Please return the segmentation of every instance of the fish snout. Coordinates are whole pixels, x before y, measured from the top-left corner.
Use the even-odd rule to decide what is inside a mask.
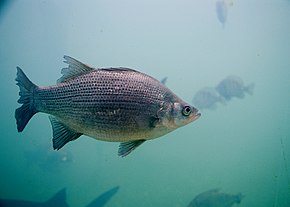
[[[197,108],[193,107],[192,106],[192,111],[193,121],[197,119],[201,116],[201,114]]]

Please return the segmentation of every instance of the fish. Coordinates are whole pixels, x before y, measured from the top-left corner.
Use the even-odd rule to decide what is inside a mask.
[[[69,56],[64,56],[65,62],[69,66],[62,69],[62,77],[58,79],[56,85],[48,86],[38,86],[31,82],[20,67],[17,66],[17,73],[16,82],[20,89],[18,103],[23,105],[15,110],[15,115],[18,132],[22,132],[29,121],[36,113],[40,112],[48,114],[52,126],[53,134],[53,148],[57,150],[61,149],[64,145],[71,141],[78,139],[83,134],[98,140],[113,142],[120,142],[118,151],[118,155],[122,157],[126,156],[147,140],[151,140],[164,135],[190,123],[198,119],[201,115],[197,109],[181,99],[163,84],[154,78],[137,70],[123,67],[115,68],[93,68]]]
[[[225,1],[226,0],[217,0],[216,3],[216,11],[217,17],[219,21],[223,26],[224,28],[227,18],[228,9],[227,11],[227,5]]]
[[[3,207],[69,207],[66,200],[66,188],[63,188],[58,192],[50,199],[48,201],[42,202],[29,201],[25,200],[9,199],[0,199],[0,206]],[[99,196],[90,203],[84,207],[104,207],[118,191],[120,187],[116,186],[106,191]]]
[[[255,86],[254,82],[248,85],[245,85],[243,81],[240,77],[236,76],[228,76],[219,83],[216,87],[216,89],[220,95],[226,99],[228,101],[232,99],[233,97],[240,98],[240,99],[244,98],[245,94],[246,93],[250,95],[253,95],[253,90]]]
[[[223,103],[224,105],[225,101],[224,100],[215,89],[216,88],[210,87],[206,87],[201,89],[200,89],[194,96],[192,101],[195,106],[202,110],[203,109],[207,109],[212,110],[216,109],[217,102],[218,103]]]
[[[195,197],[190,203],[187,207],[230,207],[234,205],[235,204],[239,204],[244,197],[245,196],[240,193],[239,193],[235,195],[218,192],[220,191],[217,189],[214,189],[207,191],[200,194]]]
[[[66,200],[66,189],[64,188],[58,192],[50,199],[44,202],[39,202],[23,200],[9,199],[0,199],[0,206],[3,207],[49,207],[53,206],[62,207],[69,207]]]

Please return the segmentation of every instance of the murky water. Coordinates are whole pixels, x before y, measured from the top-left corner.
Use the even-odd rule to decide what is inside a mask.
[[[290,206],[290,58],[290,45],[289,41],[290,27],[290,0],[233,0],[224,1],[226,10],[226,18],[222,23],[218,18],[215,0],[149,1],[117,0],[75,1],[40,1],[29,0],[25,1],[4,1],[0,5],[0,28],[1,108],[0,157],[1,162],[0,175],[0,198],[36,201],[46,201],[63,188],[67,190],[67,203],[72,207],[85,206],[104,192],[116,186],[120,186],[118,191],[104,206],[175,206],[185,207],[199,193],[216,188],[231,194],[241,193],[245,196],[238,206],[285,207]],[[60,71],[65,65],[62,61],[63,55],[69,55],[95,67],[124,66],[137,69],[158,79],[168,77],[166,85],[186,101],[190,102],[198,90],[205,87],[214,87],[222,80],[230,75],[238,76],[246,83],[256,83],[252,96],[247,94],[243,99],[233,98],[225,104],[218,104],[214,110],[203,110],[200,119],[161,138],[146,142],[127,157],[121,159],[117,155],[118,143],[101,142],[84,136],[68,144],[59,151],[52,151],[52,130],[46,114],[37,114],[29,123],[22,134],[17,132],[14,115],[14,111],[18,106],[18,88],[15,84],[16,66],[20,66],[32,81],[39,85],[52,85],[61,75]]]

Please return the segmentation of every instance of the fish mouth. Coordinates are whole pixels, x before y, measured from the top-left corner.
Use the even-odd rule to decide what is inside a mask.
[[[195,119],[198,119],[201,115],[201,113],[197,113],[196,115],[195,113]]]
[[[193,115],[193,120],[191,121],[194,121],[198,119],[201,115],[201,114],[197,109]]]
[[[193,107],[193,112],[194,116],[199,117],[201,116],[201,114],[198,109],[197,109]]]

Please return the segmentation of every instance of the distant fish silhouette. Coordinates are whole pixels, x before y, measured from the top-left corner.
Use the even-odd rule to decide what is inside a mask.
[[[231,100],[231,98],[235,97],[240,99],[244,98],[246,92],[247,93],[251,95],[253,94],[254,84],[255,83],[252,83],[246,86],[241,78],[237,76],[229,76],[223,80],[217,85],[216,89],[220,95],[226,99],[227,101]]]
[[[214,189],[202,193],[196,196],[187,207],[231,207],[235,204],[239,204],[243,198],[244,196],[240,193],[236,195],[221,193],[218,189]]]
[[[50,199],[48,201],[42,202],[37,202],[21,200],[5,199],[0,199],[0,206],[3,207],[55,207],[69,207],[66,201],[66,191],[64,187],[62,190],[61,190],[57,193]]]
[[[215,89],[216,88],[209,87],[205,87],[197,92],[194,97],[193,100],[193,104],[198,108],[202,110],[203,109],[207,109],[214,110],[216,107],[217,103],[224,103],[224,100]]]
[[[224,28],[227,18],[228,9],[227,11],[227,5],[225,1],[226,0],[217,0],[216,5],[216,11],[217,17],[219,21],[223,26]]]
[[[5,199],[0,199],[0,207],[69,207],[69,206],[66,201],[66,189],[64,188],[47,201],[43,202],[36,202],[23,200]],[[102,207],[118,192],[119,188],[119,186],[117,186],[103,193],[94,200],[88,205],[84,206],[87,207]]]
[[[94,200],[88,205],[85,207],[102,207],[117,193],[119,189],[119,186],[117,186],[103,193],[98,197]]]

